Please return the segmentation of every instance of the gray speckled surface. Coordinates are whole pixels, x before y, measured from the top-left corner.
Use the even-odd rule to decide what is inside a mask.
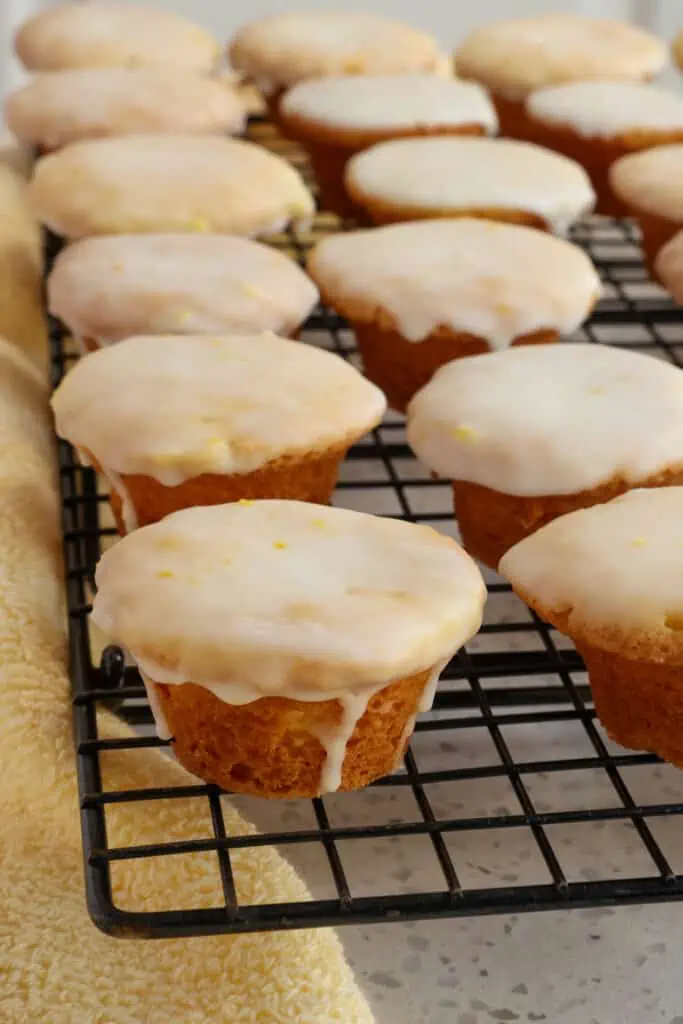
[[[681,907],[671,905],[648,908],[602,909],[493,918],[457,920],[350,930],[342,934],[380,1024],[493,1024],[497,1022],[543,1022],[559,1024],[683,1024],[683,987],[680,980]]]
[[[340,934],[381,1024],[491,1024],[516,1021],[582,1024],[683,1024],[683,985],[680,980],[680,939],[683,929],[683,906],[668,904],[645,907],[607,908],[345,928]],[[410,892],[437,887],[440,875],[427,839],[408,839],[338,844],[353,894]],[[654,869],[629,823],[595,822],[584,825],[558,826],[551,840],[569,879],[651,875]],[[465,887],[541,882],[548,878],[532,837],[524,829],[464,834],[450,848]],[[600,771],[562,775],[539,775],[532,788],[538,808],[610,807],[616,802]],[[406,790],[381,790],[324,799],[333,824],[410,820],[412,798]],[[507,780],[487,779],[443,785],[438,812],[464,816],[514,810],[514,795],[505,792]],[[667,766],[642,766],[624,771],[636,799],[648,802],[683,800],[683,774]],[[310,805],[299,801],[285,804],[244,802],[243,809],[263,828],[304,828],[312,823]],[[317,896],[331,896],[335,892],[321,849],[304,845],[286,851]],[[664,818],[652,822],[653,830],[675,869],[683,863],[683,819]],[[555,736],[530,733],[518,737],[519,750],[561,746],[561,757],[584,754],[583,740],[576,745],[558,729]],[[487,748],[470,740],[457,753],[472,764],[491,756]]]

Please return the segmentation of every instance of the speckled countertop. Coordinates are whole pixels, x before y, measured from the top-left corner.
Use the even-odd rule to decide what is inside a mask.
[[[680,968],[680,939],[683,932],[683,905],[675,903],[636,907],[604,908],[342,928],[340,934],[380,1024],[494,1024],[540,1022],[571,1024],[683,1024],[683,985]],[[560,826],[552,841],[569,878],[621,877],[652,873],[630,823],[600,821],[581,826]],[[438,885],[438,871],[422,837],[379,841],[368,851],[366,842],[344,851],[344,865],[354,894],[377,892],[378,881],[389,892],[412,892]],[[461,835],[458,865],[463,882],[489,886],[540,880],[533,841],[512,830]],[[361,794],[324,799],[333,824],[405,819],[412,812],[408,791],[382,789]],[[610,793],[596,770],[578,783],[575,777],[547,776],[538,780],[538,809],[610,806]],[[667,766],[647,766],[628,779],[639,800],[646,802],[683,801],[683,774]],[[260,803],[248,800],[241,807],[263,830],[305,828],[312,824],[307,802]],[[452,812],[466,816],[501,810],[509,804],[498,778],[469,781],[466,793],[453,794]],[[334,891],[321,850],[303,845],[286,851],[317,897],[332,896]],[[683,819],[660,819],[656,837],[675,869],[683,869]],[[474,760],[489,753],[467,741],[458,755]],[[571,756],[572,742],[557,733],[544,741],[559,744],[563,756]],[[536,746],[539,738],[531,733],[526,740]],[[575,756],[585,753],[579,744]]]

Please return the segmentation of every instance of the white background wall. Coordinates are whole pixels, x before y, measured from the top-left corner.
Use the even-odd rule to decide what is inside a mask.
[[[475,25],[498,18],[532,14],[557,10],[575,10],[598,16],[613,16],[652,25],[669,37],[683,24],[683,2],[679,0],[522,0],[402,0],[136,0],[156,4],[176,11],[203,23],[220,38],[227,39],[240,24],[259,16],[291,9],[309,9],[339,7],[348,10],[367,10],[409,21],[435,33],[445,48],[450,48]],[[17,25],[33,11],[49,5],[56,0],[0,0],[0,93],[16,86],[21,78],[21,71],[10,56],[12,35]]]

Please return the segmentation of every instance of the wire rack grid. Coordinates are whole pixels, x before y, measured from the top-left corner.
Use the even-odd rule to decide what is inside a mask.
[[[489,596],[485,623],[478,637],[456,656],[445,671],[432,711],[420,716],[403,769],[359,794],[338,794],[310,801],[270,802],[224,796],[215,786],[190,781],[181,787],[109,790],[104,782],[103,759],[163,744],[150,730],[151,715],[140,678],[115,647],[99,651],[88,624],[94,565],[114,534],[105,493],[91,470],[81,467],[67,443],[59,442],[74,722],[88,909],[96,924],[111,935],[170,937],[672,900],[683,898],[683,776],[648,754],[627,752],[611,744],[594,716],[582,663],[571,645],[526,609],[499,578],[487,573]],[[580,335],[591,342],[624,344],[682,365],[683,316],[645,276],[636,233],[630,222],[591,219],[576,227],[573,238],[590,253],[605,282],[605,296]],[[448,486],[431,478],[406,446],[402,417],[390,414],[384,424],[349,453],[334,502],[349,507],[429,524],[457,536]],[[116,867],[130,859],[154,859],[212,853],[223,890],[219,906],[175,907],[170,892],[168,908],[152,912],[115,904]],[[206,806],[206,834],[141,843],[117,843],[110,815],[121,803],[190,799]],[[302,902],[246,905],[239,897],[235,859],[262,845],[278,847],[304,875],[313,894]],[[353,337],[341,319],[322,307],[306,323],[302,340],[327,347],[356,362]],[[304,239],[290,232],[271,241],[303,261],[311,245],[339,224],[321,214]],[[114,708],[138,730],[128,739],[104,739],[98,735],[97,707]],[[75,357],[63,329],[53,321],[51,335],[53,378],[56,384]],[[222,808],[228,798],[262,829],[258,834],[227,835]],[[259,122],[251,128],[252,137],[306,168],[300,153]],[[575,860],[576,837],[591,829],[590,855],[585,863]],[[558,785],[564,795],[558,804],[547,797]]]

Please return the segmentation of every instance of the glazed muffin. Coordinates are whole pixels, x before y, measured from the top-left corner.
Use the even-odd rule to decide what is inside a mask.
[[[558,516],[608,500],[632,488],[669,486],[683,484],[683,372],[672,364],[628,350],[589,344],[565,344],[513,349],[454,362],[441,369],[412,402],[408,411],[408,442],[420,459],[431,469],[454,482],[455,513],[466,550],[494,569],[507,550]]]
[[[460,357],[514,345],[546,343],[575,330],[591,310],[601,291],[600,280],[589,258],[576,246],[535,229],[461,217],[453,220],[421,221],[330,236],[317,245],[310,256],[308,268],[328,305],[347,318],[355,332],[367,376],[385,392],[391,406],[400,412],[441,365]]]
[[[169,11],[123,3],[99,2],[95,4],[76,2],[63,2],[42,11],[23,22],[15,38],[15,51],[25,67],[31,71],[50,71],[80,68],[120,68],[163,67],[208,71],[216,66],[221,51],[216,41],[204,28]]]
[[[552,85],[587,80],[646,81],[657,75],[665,66],[668,54],[666,44],[652,34],[625,22],[570,13],[552,13],[539,16],[493,22],[475,29],[456,50],[455,59],[457,75],[480,83],[491,91],[499,117],[501,133],[516,138],[534,140],[534,135],[525,112],[524,101],[533,90]]]
[[[49,151],[79,140],[141,133],[234,134],[243,131],[246,116],[244,104],[236,89],[217,79],[180,69],[146,69],[140,70],[108,69],[80,70],[49,72],[38,75],[8,97],[5,107],[7,125],[20,141],[42,151]]]
[[[249,236],[266,234],[283,229],[289,222],[308,222],[314,211],[314,202],[298,173],[289,163],[253,143],[207,136],[173,135],[139,135],[75,143],[38,160],[28,194],[37,218],[58,235],[73,239],[97,235],[154,233],[159,232],[215,232]]]
[[[593,81],[553,86],[532,93],[526,103],[526,112],[534,130],[534,141],[580,162],[589,173],[597,197],[596,212],[612,216],[625,216],[629,211],[614,195],[609,184],[608,173],[612,163],[630,153],[669,143],[683,142],[683,96],[648,84],[638,83]]]
[[[270,247],[242,238],[219,235],[170,234],[166,235],[126,235],[84,239],[65,248],[57,258],[47,281],[48,310],[63,322],[82,350],[92,350],[137,334],[256,333],[266,331],[292,336],[318,301],[317,289],[308,276],[287,256]]]
[[[527,225],[563,234],[574,222],[593,208],[595,198],[588,176],[579,164],[539,146],[508,140],[434,137],[401,139],[380,143],[352,158],[347,165],[344,184],[352,201],[361,208],[372,223],[379,224],[438,217],[472,216]]]
[[[343,359],[331,353],[265,333],[249,335],[162,335],[131,338],[93,353],[78,362],[55,391],[52,401],[57,431],[108,479],[112,488],[112,504],[121,532],[129,532],[185,507],[257,498],[291,498],[322,502],[330,500],[340,462],[352,444],[380,422],[386,407],[385,396]]]
[[[485,91],[475,84],[427,74],[385,76],[334,76],[304,81],[285,94],[280,104],[280,122],[284,134],[302,144],[309,156],[319,186],[321,207],[345,217],[353,215],[354,209],[344,190],[344,173],[347,162],[356,153],[386,139],[425,135],[492,135],[498,130],[495,111]]]
[[[655,265],[658,253],[663,247],[683,226],[683,144],[664,146],[623,157],[612,165],[609,174],[609,183],[614,193],[636,219],[641,230],[643,251],[646,264],[651,273],[656,277]]]
[[[323,10],[274,14],[248,23],[235,34],[228,48],[230,64],[257,85],[266,98],[271,116],[277,121],[280,96],[285,90],[306,79],[337,75],[390,75],[421,72],[447,74],[451,71],[449,59],[440,51],[435,39],[430,35],[403,23],[368,13]]]
[[[345,510],[295,502],[263,501],[187,510],[129,536],[104,555],[98,567],[93,620],[107,636],[130,651],[142,673],[161,737],[172,738],[175,755],[189,771],[226,789],[269,797],[305,797],[362,787],[399,766],[419,711],[431,707],[440,671],[480,627],[485,590],[475,563],[451,540],[426,527]]]
[[[633,491],[613,501],[561,517],[509,551],[500,567],[520,597],[544,619],[572,638],[586,664],[597,715],[612,739],[628,748],[653,752],[683,768],[683,487]]]

